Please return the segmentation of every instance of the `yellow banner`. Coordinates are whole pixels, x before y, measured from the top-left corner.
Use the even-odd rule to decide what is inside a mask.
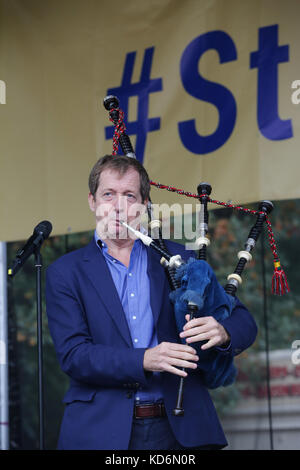
[[[149,2],[134,0],[123,1],[61,0],[0,0],[0,240],[18,240],[28,238],[37,222],[47,219],[53,223],[53,234],[83,231],[94,227],[94,220],[87,203],[88,186],[87,182],[90,169],[98,158],[112,151],[112,125],[101,101],[108,94],[116,94],[124,111],[127,130],[138,157],[144,164],[152,180],[193,192],[202,180],[212,185],[212,198],[241,204],[264,199],[276,200],[300,197],[299,182],[300,114],[299,25],[300,3],[296,0],[214,0],[153,0]],[[185,198],[153,188],[152,201],[158,203],[191,203]]]

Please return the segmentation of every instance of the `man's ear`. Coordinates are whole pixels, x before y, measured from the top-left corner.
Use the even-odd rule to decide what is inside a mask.
[[[92,212],[95,212],[95,201],[94,197],[90,192],[88,195],[88,200],[89,206]]]

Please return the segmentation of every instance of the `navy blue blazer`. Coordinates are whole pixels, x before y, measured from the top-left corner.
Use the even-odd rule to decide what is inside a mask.
[[[88,246],[62,256],[47,269],[46,284],[46,303],[49,328],[61,368],[70,378],[70,386],[63,400],[66,405],[60,431],[58,449],[88,449],[92,450],[127,449],[130,439],[134,405],[134,391],[138,386],[147,386],[151,373],[143,369],[144,348],[134,348],[120,300],[105,260],[93,238]],[[208,391],[203,384],[201,370],[190,370],[185,380],[184,397],[184,417],[173,417],[172,411],[176,403],[179,376],[163,372],[163,395],[169,421],[174,434],[182,446],[189,447],[212,445],[226,447],[227,442]],[[147,248],[152,310],[159,342],[179,342],[172,304],[169,299],[170,288],[164,271],[160,264],[160,256],[152,248]],[[257,329],[254,320],[246,308],[239,301],[230,317],[222,322],[232,338],[230,351],[219,353],[236,355],[251,345],[255,340]],[[171,242],[166,242],[170,254],[180,254],[186,260],[191,254],[182,245]]]

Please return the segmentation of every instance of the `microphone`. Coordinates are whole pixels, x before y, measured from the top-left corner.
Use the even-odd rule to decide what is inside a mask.
[[[22,248],[17,252],[16,257],[13,263],[11,268],[8,269],[8,274],[11,278],[16,274],[30,256],[34,253],[36,249],[42,245],[43,241],[48,238],[52,230],[52,224],[48,221],[42,221],[35,227],[33,233],[26,243],[23,248]]]

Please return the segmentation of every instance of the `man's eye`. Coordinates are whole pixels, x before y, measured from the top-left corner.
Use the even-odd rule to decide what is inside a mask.
[[[134,198],[136,197],[132,194],[127,194],[127,197],[130,198]]]

